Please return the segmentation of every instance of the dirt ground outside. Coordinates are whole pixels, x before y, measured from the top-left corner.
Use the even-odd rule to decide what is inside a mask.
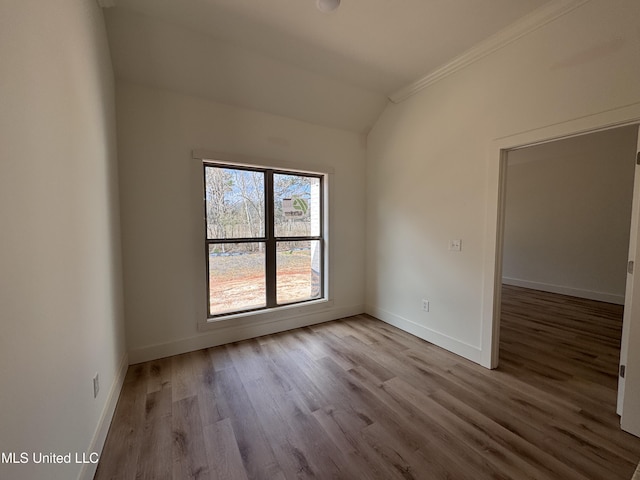
[[[220,314],[233,311],[264,307],[266,293],[264,267],[264,253],[257,252],[234,255],[211,255],[210,260],[210,311],[212,315]],[[311,295],[312,280],[311,275],[311,255],[309,249],[280,252],[277,255],[277,281],[278,303],[289,303],[309,299]]]

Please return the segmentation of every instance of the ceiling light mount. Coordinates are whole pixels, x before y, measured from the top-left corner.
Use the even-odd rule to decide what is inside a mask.
[[[339,6],[341,0],[316,0],[316,5],[319,10],[324,13],[329,13],[335,11]]]

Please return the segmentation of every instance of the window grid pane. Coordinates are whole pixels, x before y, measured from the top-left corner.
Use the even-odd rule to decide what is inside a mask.
[[[233,243],[213,244],[209,245],[209,315],[215,315],[266,307],[265,246],[264,241],[254,243]]]
[[[208,239],[264,238],[265,234],[265,193],[264,188],[265,176],[264,172],[239,169],[205,166],[205,196],[207,235]]]
[[[275,237],[307,237],[320,235],[320,178],[308,176],[276,173],[274,177],[274,207]]]
[[[205,194],[205,220],[207,253],[208,317],[218,317],[323,298],[323,293],[322,176],[318,175],[219,165],[204,163]]]
[[[277,301],[279,305],[320,298],[321,294],[320,281],[321,249],[321,242],[316,240],[308,241],[278,242],[276,258],[277,266]]]

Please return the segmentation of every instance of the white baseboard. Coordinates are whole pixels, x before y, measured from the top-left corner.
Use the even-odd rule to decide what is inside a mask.
[[[601,292],[575,288],[571,287],[531,281],[507,277],[503,277],[502,282],[507,285],[515,286],[553,293],[555,293],[582,298],[610,303],[614,304],[623,305],[625,299],[624,295]]]
[[[133,349],[129,351],[129,358],[130,364],[134,364],[189,352],[234,342],[271,334],[360,314],[364,312],[364,305],[354,305],[354,306],[330,308],[306,314],[283,318],[266,322],[257,322],[249,324],[227,325],[218,329],[213,329],[205,333],[195,336],[170,342]]]
[[[122,357],[114,380],[109,391],[107,399],[92,439],[90,447],[87,451],[87,456],[94,452],[101,453],[109,430],[124,381],[129,364],[128,356],[126,352]],[[96,463],[84,463],[78,477],[79,480],[91,480],[94,478],[98,464]]]
[[[412,321],[379,308],[367,304],[365,312],[387,323],[403,330],[422,339],[463,357],[471,361],[482,365],[481,360],[481,348],[465,343]]]

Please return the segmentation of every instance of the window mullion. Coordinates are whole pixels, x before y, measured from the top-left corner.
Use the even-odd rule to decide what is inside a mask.
[[[273,171],[269,170],[265,172],[265,220],[266,252],[266,298],[267,307],[274,307],[277,305],[276,284],[276,247],[274,217],[275,219],[274,206],[273,177]]]
[[[292,237],[277,237],[275,238],[276,242],[294,242],[303,241],[318,240],[322,240],[322,236],[294,236]]]

